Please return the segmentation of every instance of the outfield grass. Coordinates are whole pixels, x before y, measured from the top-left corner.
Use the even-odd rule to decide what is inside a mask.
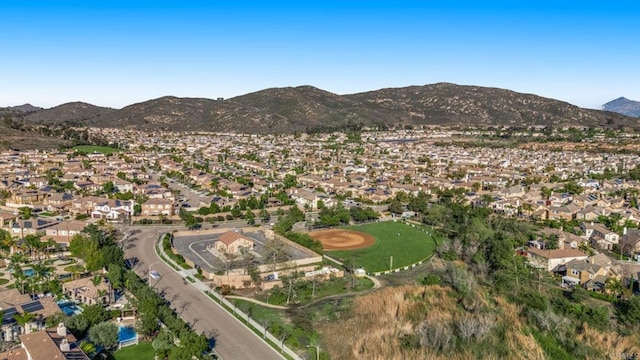
[[[71,149],[74,150],[87,153],[92,153],[96,152],[106,154],[110,154],[120,152],[120,150],[114,148],[102,146],[82,145],[74,147]]]
[[[351,261],[358,267],[362,267],[368,272],[377,272],[390,270],[390,257],[393,256],[393,269],[403,267],[417,262],[435,253],[436,245],[432,236],[427,234],[425,230],[431,233],[431,229],[417,225],[413,227],[400,222],[386,221],[355,226],[346,227],[346,229],[363,232],[372,235],[377,240],[374,245],[362,249],[343,251],[333,251],[326,253],[331,257],[345,261]]]
[[[154,359],[155,352],[150,342],[141,342],[138,344],[125,347],[113,353],[113,357],[117,360],[133,360]]]

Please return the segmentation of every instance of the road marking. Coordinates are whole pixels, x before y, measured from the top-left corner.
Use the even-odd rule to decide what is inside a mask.
[[[212,265],[201,256],[198,253],[198,252],[193,249],[192,246],[197,243],[211,241],[213,240],[207,239],[209,240],[204,240],[196,241],[192,243],[188,246],[189,249],[205,263],[211,268],[214,269],[216,268]]]

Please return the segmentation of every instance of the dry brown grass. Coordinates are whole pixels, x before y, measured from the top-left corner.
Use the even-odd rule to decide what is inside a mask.
[[[627,354],[640,353],[640,334],[637,333],[630,336],[622,336],[614,332],[607,332],[605,333],[592,328],[590,328],[586,323],[584,326],[584,331],[577,338],[599,350],[607,354]]]
[[[500,297],[488,299],[480,290],[473,294],[475,306],[470,309],[462,303],[451,288],[439,286],[406,286],[388,288],[354,299],[351,317],[332,323],[322,324],[319,329],[323,340],[323,348],[330,353],[332,359],[349,360],[371,359],[378,360],[432,359],[437,360],[462,360],[478,358],[476,350],[481,348],[483,359],[504,359],[546,360],[545,354],[533,335],[529,326],[521,315],[521,307]],[[630,354],[640,352],[640,333],[625,337],[614,333],[606,333],[587,327],[576,339],[604,354]],[[403,338],[407,334],[422,346],[416,347],[403,347]],[[455,346],[455,338],[465,338],[471,346]],[[494,348],[501,347],[500,356]]]
[[[320,330],[324,344],[333,359],[385,359],[402,360],[407,359],[464,360],[477,357],[468,351],[438,351],[424,343],[422,349],[403,349],[400,338],[406,334],[419,334],[426,328],[441,327],[437,330],[454,332],[456,322],[476,316],[486,319],[490,318],[513,326],[515,331],[509,331],[506,341],[513,350],[511,358],[529,359],[533,360],[544,359],[544,355],[532,335],[525,335],[520,331],[524,326],[518,317],[519,309],[514,305],[498,298],[500,311],[494,314],[484,313],[469,313],[460,307],[450,288],[437,286],[404,286],[395,288],[387,288],[372,294],[355,299],[352,317],[341,322],[326,324]],[[479,308],[487,309],[488,303],[482,294],[477,293],[476,300]]]

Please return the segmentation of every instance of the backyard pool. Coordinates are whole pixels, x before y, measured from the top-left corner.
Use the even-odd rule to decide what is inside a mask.
[[[81,313],[82,309],[73,302],[65,300],[58,302],[58,305],[63,312],[68,316],[76,315]]]
[[[128,342],[132,340],[136,340],[137,336],[137,335],[133,327],[127,326],[119,326],[118,339],[119,343]]]
[[[27,277],[31,277],[35,275],[35,271],[33,269],[29,268],[30,269],[25,269],[23,270],[23,274]]]

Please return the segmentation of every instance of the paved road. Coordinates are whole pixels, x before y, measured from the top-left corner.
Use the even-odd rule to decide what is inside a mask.
[[[216,350],[223,360],[279,360],[284,358],[250,330],[246,328],[217,304],[211,301],[209,297],[199,291],[188,282],[184,282],[182,277],[159,259],[154,250],[154,242],[157,238],[159,233],[158,228],[144,228],[136,227],[131,230],[138,230],[142,232],[132,235],[132,246],[125,251],[128,258],[135,257],[139,258],[135,270],[141,276],[146,277],[150,266],[162,276],[158,281],[151,279],[151,284],[164,293],[164,297],[184,320],[193,326],[197,332],[216,336]]]

